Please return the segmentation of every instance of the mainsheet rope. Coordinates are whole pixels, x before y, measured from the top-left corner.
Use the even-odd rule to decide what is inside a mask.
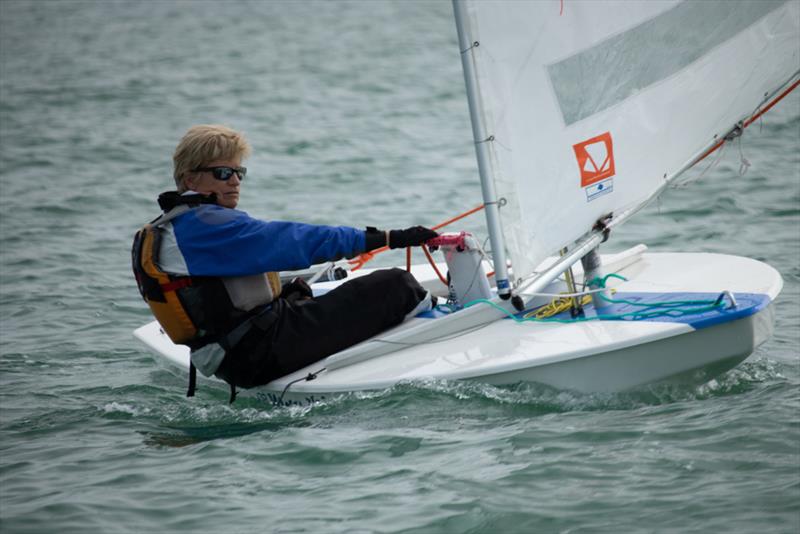
[[[357,257],[349,261],[352,271],[362,268],[365,264],[373,259],[377,255],[390,249],[387,245],[369,252],[362,253]],[[484,205],[482,204],[447,220],[431,228],[433,230],[438,230],[455,222],[484,209]],[[411,249],[409,246],[406,253],[407,270],[410,270],[410,261]],[[445,281],[434,265],[434,268],[442,281],[446,284],[448,283]],[[429,254],[426,254],[431,262],[433,264],[432,259]]]

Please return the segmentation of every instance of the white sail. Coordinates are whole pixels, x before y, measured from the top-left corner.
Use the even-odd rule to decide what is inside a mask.
[[[516,280],[529,275],[540,261],[586,234],[600,217],[629,210],[647,201],[670,179],[718,139],[722,139],[739,122],[748,118],[800,70],[800,4],[797,0],[728,1],[724,0],[681,1],[464,0],[466,32],[474,59],[482,119],[488,134],[491,178],[501,201],[500,218]]]

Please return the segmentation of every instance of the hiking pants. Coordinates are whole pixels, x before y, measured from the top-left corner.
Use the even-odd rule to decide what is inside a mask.
[[[246,388],[264,384],[300,369],[378,334],[382,331],[399,324],[428,294],[410,273],[400,269],[386,269],[353,279],[318,297],[297,300],[281,297],[253,321],[253,325],[235,346],[228,351],[215,375],[236,386]]]

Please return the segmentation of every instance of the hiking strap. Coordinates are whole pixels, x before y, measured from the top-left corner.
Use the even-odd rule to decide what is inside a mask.
[[[195,393],[196,387],[196,368],[190,359],[189,378],[189,384],[187,392],[187,397],[193,397]]]

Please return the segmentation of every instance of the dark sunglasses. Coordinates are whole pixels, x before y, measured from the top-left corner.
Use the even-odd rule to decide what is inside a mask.
[[[216,166],[214,167],[204,167],[196,168],[191,172],[211,172],[214,178],[218,180],[225,181],[229,180],[234,174],[238,174],[239,180],[243,180],[247,172],[247,168],[243,167]]]

